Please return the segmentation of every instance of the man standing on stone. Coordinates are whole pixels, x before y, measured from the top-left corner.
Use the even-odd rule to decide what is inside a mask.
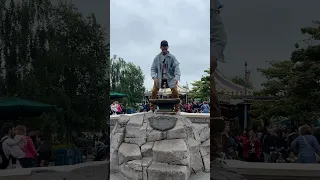
[[[156,100],[158,92],[160,88],[170,88],[172,92],[172,98],[178,98],[179,96],[178,90],[177,86],[180,79],[181,73],[179,67],[179,63],[174,55],[169,52],[168,49],[168,42],[164,40],[160,43],[160,48],[162,52],[155,57],[152,64],[151,69],[151,76],[154,81],[154,86],[153,86],[151,98]],[[155,110],[155,106],[151,103],[150,108],[153,112]],[[179,104],[175,104],[175,111],[179,111]]]

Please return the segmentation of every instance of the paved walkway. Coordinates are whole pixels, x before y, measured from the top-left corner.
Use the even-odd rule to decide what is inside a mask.
[[[198,173],[200,174],[192,175],[190,179],[191,180],[209,180],[210,176],[210,173]],[[124,180],[124,178],[119,174],[111,174],[110,176],[110,180]]]
[[[209,180],[210,178],[210,173],[198,173],[200,174],[192,175],[190,179],[191,180]]]

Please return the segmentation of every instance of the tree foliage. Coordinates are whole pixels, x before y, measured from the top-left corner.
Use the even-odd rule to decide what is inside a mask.
[[[253,89],[253,85],[251,81],[247,82],[246,83],[245,78],[239,75],[237,75],[230,78],[230,80],[234,83],[238,85],[245,86],[249,89]]]
[[[81,132],[86,130],[99,129],[104,126],[109,112],[108,108],[109,100],[108,94],[110,86],[109,83],[109,44],[107,44],[105,30],[97,23],[94,13],[85,18],[72,4],[66,2],[55,4],[48,0],[26,0],[18,1],[10,0],[7,7],[2,9],[0,15],[1,22],[0,31],[1,72],[0,81],[0,97],[5,98],[18,97],[55,105],[60,108],[63,108],[65,113],[64,120],[58,123],[61,126],[68,126],[69,130]]]
[[[210,70],[208,69],[206,70],[204,70],[205,75],[203,75],[201,79],[192,83],[192,88],[190,92],[190,97],[193,98],[199,98],[203,100],[209,100],[210,98]]]
[[[310,123],[319,119],[320,111],[320,44],[308,44],[301,49],[299,44],[296,44],[296,49],[292,52],[290,60],[282,61],[270,61],[270,67],[265,69],[258,69],[267,78],[267,82],[263,84],[263,89],[260,93],[261,95],[270,96],[275,96],[280,98],[280,101],[266,102],[259,102],[254,105],[254,112],[256,115],[266,119],[272,116],[283,116],[290,117],[293,121],[301,123],[306,122]],[[316,27],[307,27],[301,29],[302,34],[308,35],[309,37],[307,42],[320,40],[320,22],[315,22]]]
[[[120,58],[112,58],[111,61],[110,82],[111,80],[111,91],[123,93],[128,95],[129,96],[125,99],[122,100],[126,103],[130,105],[134,105],[137,103],[141,103],[142,99],[143,99],[145,90],[144,83],[145,76],[144,76],[143,72],[140,67],[130,62],[128,64],[124,59]]]

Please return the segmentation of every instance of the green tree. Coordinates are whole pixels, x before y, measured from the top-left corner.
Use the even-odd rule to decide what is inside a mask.
[[[68,127],[69,131],[81,132],[88,130],[99,130],[105,126],[109,111],[109,100],[108,93],[110,88],[109,75],[109,45],[106,40],[105,30],[98,24],[93,14],[86,18],[71,4],[67,2],[53,3],[48,0],[26,0],[18,1],[10,0],[9,6],[3,9],[0,16],[1,20],[0,33],[0,43],[1,61],[4,65],[0,82],[0,89],[3,97],[11,97],[15,96],[55,105],[58,107],[63,108],[65,113],[64,118],[59,118],[59,126]]]
[[[303,48],[299,48],[300,44],[296,44],[297,49],[293,51],[290,60],[284,61],[274,61],[270,62],[270,67],[265,69],[258,69],[267,78],[267,82],[263,84],[263,89],[260,94],[268,96],[275,96],[280,98],[280,100],[266,103],[259,102],[253,105],[255,109],[254,113],[256,113],[264,118],[270,118],[272,115],[277,116],[284,116],[289,117],[294,121],[299,123],[306,122],[312,122],[319,119],[320,111],[320,66],[319,62],[320,56],[320,44],[307,44],[307,46]],[[316,41],[320,40],[320,24],[318,21],[313,23],[318,27],[309,27],[301,29],[302,34],[309,35],[308,42],[311,40]]]
[[[128,96],[124,101],[130,105],[134,105],[141,102],[143,98],[145,90],[144,83],[145,76],[144,76],[143,72],[140,67],[130,62],[128,63],[124,60],[121,58],[111,59],[111,68],[110,72],[111,76],[110,75],[111,87],[111,91],[118,92],[120,92],[128,95]]]
[[[231,81],[236,84],[243,86],[245,86],[249,89],[253,89],[253,85],[251,81],[247,83],[245,80],[245,78],[239,75],[237,75],[235,76],[230,78]]]
[[[205,75],[203,75],[201,79],[192,83],[192,88],[190,92],[190,96],[192,99],[195,98],[199,98],[203,100],[209,100],[210,98],[210,70],[208,69],[206,70],[204,70]]]

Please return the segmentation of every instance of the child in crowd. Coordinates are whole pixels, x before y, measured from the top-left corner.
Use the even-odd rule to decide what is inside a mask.
[[[286,162],[289,163],[296,163],[298,159],[298,158],[292,150],[288,153],[288,157],[286,158]]]
[[[13,139],[15,140],[13,145],[18,145],[21,149],[22,150],[23,150],[26,143],[27,143],[26,136],[26,127],[22,126],[23,125],[19,125],[15,127],[15,135]],[[12,158],[12,168],[17,168],[17,162],[15,158]]]
[[[23,150],[24,147],[27,142],[26,137],[26,127],[21,125],[17,125],[19,126],[16,126],[15,131],[16,129],[15,134],[14,140],[19,144],[17,145]]]

